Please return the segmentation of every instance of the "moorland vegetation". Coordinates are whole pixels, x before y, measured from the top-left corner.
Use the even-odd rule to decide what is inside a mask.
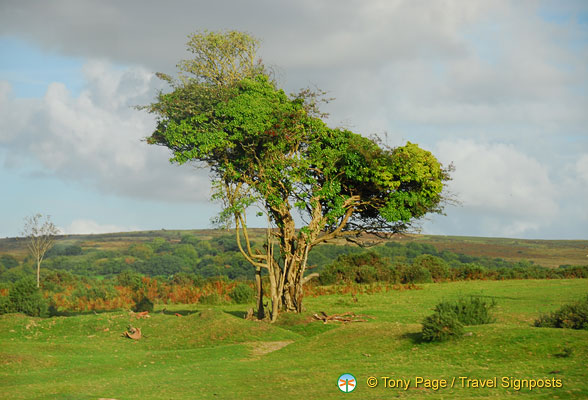
[[[97,241],[62,239],[47,253],[44,267],[41,271],[41,295],[36,295],[28,280],[35,275],[35,260],[28,256],[18,257],[19,252],[7,253],[0,255],[0,313],[19,310],[32,315],[42,315],[103,310],[131,309],[145,299],[156,304],[245,303],[255,297],[253,280],[255,271],[242,257],[233,234],[221,234],[208,238],[192,233],[175,232],[174,235],[147,235],[140,240],[110,243],[103,246]],[[352,245],[325,244],[315,247],[309,254],[309,273],[318,274],[318,278],[309,282],[304,289],[305,296],[316,296],[325,294],[375,292],[392,288],[409,288],[421,283],[481,280],[588,278],[588,266],[563,265],[558,268],[546,268],[524,259],[514,262],[501,259],[466,255],[445,250],[439,251],[428,243],[409,242],[405,244],[389,241],[367,249]],[[36,305],[16,306],[16,299],[11,307],[8,300],[20,291],[35,300]]]

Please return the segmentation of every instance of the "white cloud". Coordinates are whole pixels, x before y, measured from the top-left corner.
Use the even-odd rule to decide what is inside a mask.
[[[65,228],[62,228],[59,230],[65,234],[99,234],[104,233],[127,232],[135,231],[140,230],[136,227],[120,226],[109,224],[100,224],[95,221],[88,219],[75,219],[70,225]]]
[[[588,186],[588,154],[583,154],[577,161],[575,165],[576,172],[581,181],[583,181],[582,184],[584,187]]]
[[[562,219],[564,226],[572,232],[577,225],[578,231],[583,233],[586,238],[588,235],[588,208],[586,204],[588,200],[588,153],[584,153],[575,160],[562,167],[563,172],[560,186],[559,187],[561,205],[565,213]]]
[[[12,99],[4,83],[0,88],[0,143],[5,151],[6,165],[22,165],[23,160],[40,161],[44,168],[42,173],[54,175],[72,181],[86,184],[103,192],[132,197],[172,201],[207,201],[209,196],[208,176],[188,166],[177,167],[169,164],[170,153],[167,149],[147,145],[142,139],[150,134],[155,127],[154,118],[145,112],[134,109],[135,105],[146,104],[154,99],[155,83],[153,75],[140,68],[117,69],[104,62],[93,61],[87,63],[84,68],[87,84],[83,91],[75,98],[63,83],[55,82],[50,84],[43,99]]]
[[[501,144],[488,144],[478,143],[471,140],[441,141],[438,146],[439,158],[446,162],[453,162],[455,169],[449,187],[461,203],[464,211],[470,214],[470,224],[477,224],[481,231],[491,235],[512,236],[527,234],[550,225],[559,214],[558,197],[558,188],[551,180],[546,166],[512,146]]]
[[[110,60],[118,65],[143,65],[139,67],[115,68],[104,62],[90,62],[83,67],[88,86],[80,95],[73,96],[65,85],[52,84],[43,100],[12,99],[8,85],[0,83],[0,146],[6,150],[5,163],[17,168],[26,157],[41,160],[48,173],[93,186],[104,192],[143,198],[195,201],[208,199],[208,177],[185,167],[169,166],[167,150],[148,146],[138,141],[153,129],[153,119],[130,108],[133,104],[144,104],[152,100],[154,84],[152,70],[172,73],[178,60],[190,55],[183,50],[187,34],[202,29],[240,29],[263,39],[261,50],[266,64],[277,65],[279,83],[289,91],[315,83],[337,99],[328,106],[332,125],[343,125],[362,133],[389,132],[389,145],[399,145],[409,140],[429,149],[438,149],[440,158],[457,162],[453,189],[462,193],[464,205],[447,224],[459,226],[460,232],[487,235],[551,235],[587,237],[579,221],[585,221],[587,167],[588,85],[588,29],[576,19],[587,8],[584,1],[561,2],[501,0],[421,2],[412,0],[320,1],[226,1],[204,4],[182,1],[172,7],[160,2],[131,0],[127,2],[78,0],[74,3],[58,0],[51,2],[0,3],[0,34],[26,40],[62,55]],[[556,23],[548,17],[556,13]]]

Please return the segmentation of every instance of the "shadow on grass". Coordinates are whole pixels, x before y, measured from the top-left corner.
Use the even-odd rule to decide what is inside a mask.
[[[485,295],[477,294],[472,294],[468,296],[470,297],[487,298],[494,299],[498,299],[517,300],[525,300],[524,298],[520,297],[500,296]]]
[[[63,311],[51,312],[50,317],[68,317],[90,315],[98,315],[107,313],[111,313],[124,312],[129,310],[119,309],[113,310],[103,310],[81,311],[77,312],[71,311]],[[174,315],[179,314],[183,316],[186,316],[200,312],[200,310],[170,310],[164,309],[160,310],[149,313],[151,314],[155,314]]]
[[[231,311],[223,310],[224,313],[231,315],[240,319],[244,319],[247,313],[246,311]]]
[[[122,309],[116,309],[112,310],[102,310],[80,311],[58,311],[50,310],[50,317],[71,317],[75,316],[94,315],[98,315],[108,313],[114,313],[124,311],[126,311]]]
[[[184,316],[192,315],[193,314],[201,312],[198,310],[174,310],[172,311],[165,309],[162,310],[154,313],[161,313],[165,315],[174,315],[178,314]]]
[[[429,343],[424,340],[421,332],[411,332],[409,333],[405,333],[400,336],[402,339],[406,339],[410,340],[413,344],[416,344]]]

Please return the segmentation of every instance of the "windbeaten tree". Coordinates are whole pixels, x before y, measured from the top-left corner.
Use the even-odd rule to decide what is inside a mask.
[[[316,245],[342,235],[357,235],[363,232],[386,233],[404,231],[429,212],[441,212],[443,203],[442,189],[450,176],[432,154],[411,143],[393,149],[348,130],[330,128],[322,120],[317,108],[316,93],[306,90],[290,97],[278,88],[255,55],[259,43],[247,34],[232,31],[224,33],[205,32],[191,36],[188,46],[195,58],[179,64],[179,80],[160,74],[171,86],[171,92],[159,92],[156,102],[144,108],[158,116],[156,129],[147,139],[148,143],[168,147],[174,153],[170,161],[178,163],[196,162],[212,171],[214,198],[224,202],[218,221],[234,224],[239,251],[256,269],[258,296],[258,317],[263,317],[261,270],[267,270],[270,284],[271,320],[275,320],[280,310],[301,312],[308,253]],[[246,210],[253,205],[261,205],[269,221],[265,244],[262,249],[254,247],[247,230]],[[297,228],[294,223],[297,212],[306,225]]]
[[[36,214],[25,218],[25,223],[22,234],[27,241],[27,246],[32,256],[36,262],[37,268],[37,288],[40,288],[40,272],[41,264],[48,250],[50,250],[53,245],[55,240],[55,236],[59,233],[59,229],[52,223],[48,215],[43,219],[42,214]]]

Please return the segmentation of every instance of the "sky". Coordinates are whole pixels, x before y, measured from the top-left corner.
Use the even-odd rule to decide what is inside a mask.
[[[0,1],[0,237],[20,236],[25,217],[37,213],[48,215],[64,234],[163,229],[196,229],[213,227],[211,220],[221,208],[211,201],[209,172],[190,165],[170,165],[170,150],[144,143],[155,127],[155,117],[134,107],[154,101],[157,90],[166,89],[154,72],[176,73],[176,63],[190,57],[185,45],[189,34],[206,30],[241,30],[261,39],[260,57],[274,71],[278,84],[290,93],[309,86],[324,90],[335,99],[325,107],[331,127],[344,127],[367,136],[376,134],[390,146],[404,145],[408,140],[430,151],[444,164],[456,167],[447,189],[461,204],[446,206],[445,215],[433,215],[421,223],[421,232],[427,234],[544,239],[588,239],[588,1],[481,0],[477,1],[375,0],[348,1],[334,0],[237,0],[201,1],[109,0]]]

